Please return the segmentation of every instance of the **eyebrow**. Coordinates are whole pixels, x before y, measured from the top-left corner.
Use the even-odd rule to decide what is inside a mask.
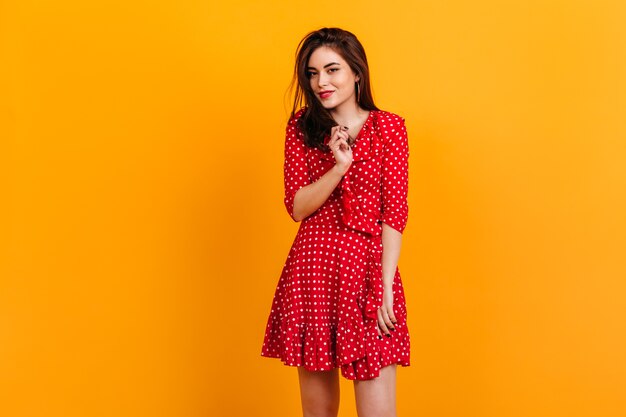
[[[336,62],[332,62],[327,64],[322,68],[326,68],[332,65],[340,65],[340,64]],[[310,66],[305,69],[314,69],[315,71],[315,68]]]

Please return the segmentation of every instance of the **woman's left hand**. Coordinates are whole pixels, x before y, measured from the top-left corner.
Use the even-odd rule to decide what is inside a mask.
[[[377,314],[378,318],[378,326],[377,328],[379,336],[381,336],[381,331],[384,332],[387,337],[391,337],[390,331],[395,331],[395,327],[394,325],[397,321],[394,314],[393,309],[393,291],[392,287],[385,286],[383,294],[383,302],[382,306],[378,308]]]

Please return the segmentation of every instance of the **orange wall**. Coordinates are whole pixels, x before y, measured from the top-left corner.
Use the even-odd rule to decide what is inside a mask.
[[[626,4],[618,1],[352,1],[284,2],[11,0],[0,2],[0,157],[3,210],[0,276],[0,415],[10,417],[296,416],[300,413],[296,370],[259,354],[274,287],[298,226],[289,218],[282,204],[282,150],[288,103],[284,100],[297,43],[309,30],[336,25],[357,33],[368,52],[377,105],[406,117],[410,141],[410,212],[400,264],[407,295],[412,343],[412,367],[398,369],[398,407],[401,416],[458,417],[609,417],[626,415],[626,323],[624,319],[626,223]],[[351,382],[342,379],[342,416],[355,416]]]

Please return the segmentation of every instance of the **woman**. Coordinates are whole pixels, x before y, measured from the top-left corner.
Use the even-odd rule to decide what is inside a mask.
[[[281,359],[285,365],[297,366],[304,415],[337,416],[339,404],[339,368],[343,377],[354,380],[358,416],[395,416],[396,365],[409,366],[410,346],[405,299],[398,264],[402,235],[408,218],[408,143],[404,117],[376,108],[371,93],[367,60],[363,46],[352,33],[338,28],[322,28],[307,35],[298,46],[292,87],[297,82],[294,106],[286,128],[284,169],[285,207],[294,221],[301,221],[276,289],[266,329],[261,355]]]

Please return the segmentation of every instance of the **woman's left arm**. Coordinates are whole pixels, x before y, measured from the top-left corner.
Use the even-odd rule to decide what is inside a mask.
[[[385,292],[392,289],[393,282],[399,259],[401,250],[402,234],[398,231],[385,223],[383,223],[382,240],[383,249],[382,258],[382,276]]]
[[[393,284],[401,250],[402,235],[408,221],[408,163],[409,153],[408,138],[404,118],[397,115],[398,119],[389,130],[390,136],[386,144],[383,158],[382,177],[382,243],[383,249],[382,256],[383,304],[379,310],[379,326],[387,334],[387,327],[392,329],[395,318],[393,310]]]

